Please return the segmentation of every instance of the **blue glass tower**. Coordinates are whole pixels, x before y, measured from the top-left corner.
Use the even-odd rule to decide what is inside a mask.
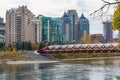
[[[72,9],[70,10],[68,10],[67,13],[71,19],[71,21],[72,33],[70,33],[74,36],[72,36],[73,38],[72,42],[75,43],[76,43],[76,33],[77,31],[76,26],[78,19],[78,14],[76,10]]]
[[[62,42],[63,38],[62,40],[63,36],[62,31],[62,23],[61,18],[54,18],[54,20],[56,28],[56,42],[57,40],[58,44],[62,44],[63,40]]]
[[[62,32],[64,36],[63,35],[63,40],[65,44],[69,44],[72,43],[73,34],[71,33],[73,33],[71,23],[71,19],[69,15],[68,17],[68,15],[65,11],[62,17]]]
[[[61,40],[62,36],[62,23],[60,18],[54,18],[42,16],[41,21],[42,19],[42,41],[47,42],[61,44],[62,42],[62,38]]]
[[[89,22],[87,18],[83,16],[85,15],[83,14],[81,14],[81,18],[80,16],[78,23],[77,24],[77,33],[76,31],[77,35],[77,42],[81,42],[81,39],[86,32],[88,36],[89,34],[89,30],[90,32],[89,26]]]

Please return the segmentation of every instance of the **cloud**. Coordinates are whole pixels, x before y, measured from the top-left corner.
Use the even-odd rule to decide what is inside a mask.
[[[90,34],[99,34],[97,33],[103,34],[103,26],[102,21],[100,17],[92,18],[93,17],[88,17],[88,18],[90,25]]]
[[[31,4],[30,0],[17,0],[12,2],[14,3],[13,4],[18,6],[19,5],[30,5]]]
[[[87,7],[87,6],[84,0],[77,0],[77,6],[80,7]]]

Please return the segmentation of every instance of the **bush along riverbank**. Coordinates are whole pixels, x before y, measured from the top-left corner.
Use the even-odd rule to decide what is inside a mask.
[[[0,51],[0,60],[9,60],[13,61],[26,60],[30,60],[30,57],[25,57],[23,54],[26,52],[24,51],[20,51],[22,50],[17,51],[16,48],[11,49],[13,50]]]
[[[109,57],[120,56],[120,52],[108,52],[104,53],[59,53],[61,54],[57,53],[59,54],[53,53],[50,55],[54,57],[54,58],[61,59],[67,59],[80,58],[88,58],[101,57]]]

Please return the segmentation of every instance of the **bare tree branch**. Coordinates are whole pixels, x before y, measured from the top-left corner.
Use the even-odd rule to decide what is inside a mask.
[[[108,12],[108,11],[110,7],[110,5],[112,5],[120,3],[120,1],[110,2],[103,0],[100,1],[104,2],[104,5],[97,10],[96,10],[92,13],[89,15],[93,16],[91,15],[95,16],[96,14],[101,16],[107,12]],[[104,9],[107,8],[107,10],[105,12]]]
[[[111,4],[110,3],[110,2],[104,0],[100,0],[103,1],[105,3]]]

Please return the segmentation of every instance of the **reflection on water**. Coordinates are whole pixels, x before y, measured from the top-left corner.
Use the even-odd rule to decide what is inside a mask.
[[[120,80],[120,59],[106,59],[102,60],[90,60],[76,61],[76,63],[66,63],[50,64],[41,64],[25,65],[0,65],[0,80]]]

